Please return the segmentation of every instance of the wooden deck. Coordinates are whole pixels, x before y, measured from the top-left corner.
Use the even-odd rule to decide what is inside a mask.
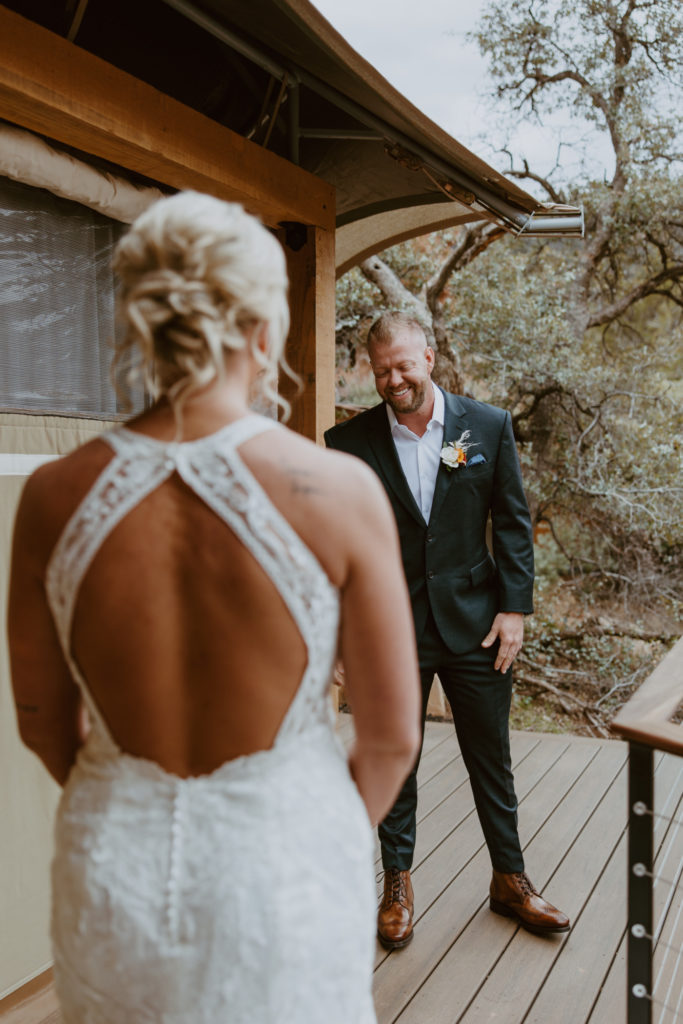
[[[570,916],[573,930],[566,936],[536,937],[488,910],[490,863],[474,808],[466,773],[451,724],[428,723],[419,774],[418,839],[412,877],[415,890],[415,936],[408,948],[388,954],[377,944],[374,993],[379,1024],[585,1024],[623,1024],[626,1020],[626,895],[627,747],[626,743],[547,734],[513,733],[512,748],[516,787],[520,805],[519,822],[527,869],[535,885]],[[662,1024],[683,1020],[683,967],[674,949],[683,946],[683,890],[662,882],[655,886],[655,921],[663,920],[654,964],[655,996],[677,1009],[680,1017],[657,1006],[653,1019]],[[683,829],[669,818],[683,818],[683,758],[656,754],[656,829],[657,869],[667,880],[678,881],[683,860]],[[346,743],[352,738],[350,717],[340,716],[339,731]],[[382,871],[377,848],[378,880]]]
[[[416,904],[415,938],[407,948],[389,954],[377,945],[374,992],[379,1024],[600,1024],[626,1024],[626,743],[565,736],[513,732],[512,747],[521,834],[529,874],[538,888],[572,917],[572,931],[566,936],[536,937],[488,910],[489,863],[465,771],[451,724],[428,723],[419,774],[418,838],[413,875]],[[683,965],[679,951],[683,946],[683,759],[659,753],[656,757],[656,828],[657,870],[664,878],[655,887],[655,921],[661,921],[654,967],[655,995],[679,1014],[656,1006],[653,1021],[664,1024],[683,1021]],[[49,982],[41,990],[0,1006],[0,1024],[60,1024],[54,992]],[[339,715],[338,732],[347,745],[354,731],[350,716]],[[378,897],[381,889],[381,866],[377,847]]]

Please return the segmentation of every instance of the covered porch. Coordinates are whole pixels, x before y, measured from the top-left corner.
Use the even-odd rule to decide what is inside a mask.
[[[287,358],[305,385],[289,425],[317,441],[334,420],[334,277],[364,257],[397,241],[446,226],[487,219],[516,234],[581,234],[579,210],[544,206],[432,124],[353,51],[307,0],[258,0],[254,3],[176,0],[118,0],[9,0],[0,7],[0,179],[75,206],[124,224],[162,192],[191,187],[242,203],[280,236],[288,256],[292,318]],[[3,823],[0,865],[0,1019],[49,1020],[48,867],[57,790],[16,736],[6,656],[0,653],[0,813]],[[73,367],[68,350],[64,378],[56,382],[48,368],[39,394],[21,378],[0,403],[0,614],[3,618],[12,519],[25,476],[43,460],[58,456],[89,440],[121,415],[115,405],[71,405]],[[29,371],[54,340],[39,333],[36,353],[5,330]],[[104,352],[108,339],[86,330],[87,344]],[[15,1017],[21,1004],[32,1005],[31,1016]],[[106,392],[106,366],[96,383]],[[122,199],[134,196],[134,212]],[[43,288],[49,310],[53,293]]]
[[[572,930],[567,936],[537,937],[489,911],[487,895],[490,869],[466,774],[451,723],[428,722],[419,776],[418,839],[413,876],[416,904],[415,938],[405,949],[389,953],[376,945],[374,996],[379,1024],[620,1024],[626,1022],[627,842],[627,743],[553,734],[514,732],[512,738],[513,765],[520,804],[520,828],[528,870],[535,885],[571,916]],[[683,829],[675,822],[683,816],[683,760],[668,753],[656,756],[655,787],[656,805],[661,814],[654,829],[657,871],[670,877],[678,871],[683,855]],[[655,919],[663,921],[653,964],[663,996],[674,1008],[682,993],[675,952],[683,943],[683,890],[655,887]],[[59,1024],[59,1013],[48,973],[36,980],[33,987],[0,1002],[1,1024]],[[347,746],[353,738],[352,716],[341,714],[337,733]],[[676,1014],[657,1006],[653,1020],[674,1024]],[[376,868],[381,882],[378,848]]]

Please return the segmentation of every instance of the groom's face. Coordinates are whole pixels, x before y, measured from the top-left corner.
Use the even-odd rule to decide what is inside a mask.
[[[378,394],[394,411],[397,415],[417,412],[431,397],[430,379],[434,363],[434,352],[427,344],[425,336],[419,329],[411,327],[396,328],[390,342],[376,342],[372,344],[369,353]]]

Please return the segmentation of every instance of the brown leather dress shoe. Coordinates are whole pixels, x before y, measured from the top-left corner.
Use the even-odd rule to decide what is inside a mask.
[[[490,887],[490,909],[503,916],[517,918],[524,928],[535,934],[543,934],[569,931],[570,922],[566,915],[542,898],[524,872],[508,874],[494,871]]]
[[[414,907],[413,892],[409,871],[392,868],[384,872],[384,893],[378,914],[378,939],[385,949],[397,949],[406,946],[413,938],[413,911]]]

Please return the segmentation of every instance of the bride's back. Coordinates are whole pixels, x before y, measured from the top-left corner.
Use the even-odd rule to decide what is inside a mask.
[[[71,652],[117,745],[126,752],[158,762],[166,770],[182,776],[208,773],[227,760],[271,746],[305,671],[309,655],[304,640],[276,585],[245,543],[175,472],[131,509],[102,541],[77,591],[70,642]],[[328,463],[336,459],[287,431],[274,429],[243,444],[243,463],[314,555],[335,587],[341,584],[345,556],[343,532],[349,528],[348,515],[340,507],[347,502],[338,491]],[[113,456],[104,442],[95,442],[47,472],[60,478],[45,487],[62,495],[50,528],[53,539]],[[301,485],[301,480],[315,478],[315,487]]]
[[[311,659],[310,679],[321,696],[332,663],[339,612],[344,617],[343,656],[351,679],[395,674],[385,668],[386,651],[367,641],[366,628],[383,636],[397,618],[375,596],[374,581],[398,549],[387,503],[375,475],[341,453],[329,453],[275,424],[264,434],[222,432],[225,427],[248,418],[253,390],[279,405],[278,380],[289,321],[285,256],[276,238],[240,207],[188,192],[159,202],[138,219],[116,248],[115,265],[120,281],[120,305],[128,328],[117,343],[117,358],[141,368],[149,391],[160,399],[120,434],[92,442],[56,463],[45,466],[27,483],[18,516],[13,559],[11,610],[13,676],[18,682],[22,735],[44,749],[42,757],[61,783],[80,745],[78,682],[121,751],[151,760],[179,776],[209,773],[226,761],[272,747]],[[218,508],[210,495],[232,466],[219,458],[188,474],[171,457],[186,442],[185,454],[224,443],[235,446],[251,475],[259,505],[246,533]],[[258,534],[273,505],[292,528],[285,543],[299,550],[301,566],[284,584],[277,577],[277,559],[258,546]],[[118,488],[107,491],[122,435],[133,448]],[[96,520],[105,507],[103,530],[75,513],[85,498]],[[76,565],[52,556],[66,528],[61,550],[73,551]],[[44,725],[60,717],[59,739],[52,742]],[[108,502],[118,502],[121,516],[106,513]],[[363,687],[354,702],[362,720]],[[295,605],[289,597],[299,587]]]

